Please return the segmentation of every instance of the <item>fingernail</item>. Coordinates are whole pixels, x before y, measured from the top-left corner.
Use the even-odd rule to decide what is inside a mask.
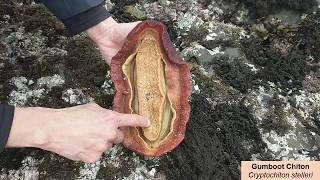
[[[148,118],[147,120],[147,126],[148,128],[151,124],[150,120]]]

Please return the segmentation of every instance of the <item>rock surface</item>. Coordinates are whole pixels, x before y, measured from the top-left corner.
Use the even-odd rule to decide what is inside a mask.
[[[120,23],[146,19],[160,20],[166,24],[172,40],[178,52],[192,67],[193,94],[190,100],[192,108],[191,115],[184,142],[173,151],[159,158],[148,158],[137,155],[119,145],[106,152],[101,160],[93,164],[74,162],[53,154],[36,149],[8,149],[0,154],[0,179],[182,179],[239,179],[240,175],[239,167],[242,160],[319,160],[320,128],[320,69],[320,13],[318,1],[282,0],[269,2],[262,0],[223,1],[219,0],[163,0],[159,1],[147,0],[130,0],[118,1],[112,0],[106,2],[108,9]],[[63,25],[42,6],[29,1],[0,1],[0,103],[7,102],[20,106],[39,106],[55,108],[67,107],[94,101],[106,108],[111,108],[114,91],[107,66],[90,40],[83,33],[68,39]]]

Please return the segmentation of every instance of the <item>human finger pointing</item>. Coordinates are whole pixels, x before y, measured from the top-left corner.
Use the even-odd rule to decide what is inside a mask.
[[[120,114],[118,118],[118,126],[121,127],[126,126],[137,127],[148,127],[150,124],[150,120],[148,118],[135,114]]]

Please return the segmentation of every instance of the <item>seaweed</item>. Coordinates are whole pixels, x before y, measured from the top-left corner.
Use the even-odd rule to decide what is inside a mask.
[[[1,158],[0,159],[0,169],[1,169],[8,173],[11,170],[15,170],[19,169],[22,165],[22,161],[32,152],[32,149],[21,148],[19,149],[7,149],[0,153]]]
[[[269,131],[273,130],[278,133],[278,134],[283,135],[289,130],[290,126],[287,120],[287,118],[289,114],[284,110],[285,106],[285,105],[278,95],[274,95],[267,103],[268,112],[266,116],[262,121],[261,125],[259,126],[265,131]]]
[[[202,94],[206,94],[207,98],[212,99],[213,102],[218,103],[224,102],[233,101],[237,100],[240,94],[240,93],[229,87],[224,84],[220,83],[221,79],[218,77],[214,75],[210,76],[205,75],[199,67],[200,66],[193,65],[195,66],[191,69],[191,73],[195,76],[192,77],[195,82],[199,87],[201,95]]]
[[[310,116],[306,119],[302,121],[303,125],[308,129],[317,134],[320,135],[320,107],[318,107],[314,109],[310,112]]]
[[[21,25],[26,28],[24,29],[29,32],[34,32],[41,31],[44,36],[48,37],[47,46],[50,47],[56,47],[59,42],[59,37],[62,35],[66,36],[67,35],[67,31],[65,27],[56,17],[49,13],[43,5],[37,5],[39,4],[35,5],[29,5],[25,10],[24,8],[23,16],[23,20],[21,20]],[[42,28],[45,27],[47,28]]]
[[[317,149],[309,151],[307,151],[308,157],[316,159],[319,159],[320,157],[320,150],[318,147]],[[303,151],[300,151],[300,154],[303,154]]]
[[[315,0],[306,0],[308,1],[302,0],[241,0],[240,2],[244,4],[249,10],[252,17],[256,19],[258,19],[274,13],[282,9],[286,9],[293,10],[300,12],[310,12],[314,6],[315,7],[317,5],[317,1]]]
[[[250,89],[254,88],[255,87],[260,84],[259,80],[255,73],[248,65],[244,64],[240,58],[231,58],[224,56],[220,57],[217,57],[213,59],[209,65],[214,69],[216,74],[220,77],[222,78],[223,82],[229,85],[238,90],[242,93],[248,93]]]
[[[307,49],[302,49],[296,48],[298,44],[297,36],[298,28],[283,24],[277,21],[268,21],[252,29],[253,33],[249,39],[244,39],[242,42],[242,48],[248,60],[260,69],[255,76],[262,81],[261,85],[267,86],[268,82],[272,82],[281,87],[285,92],[292,91],[296,92],[302,89],[302,83],[309,70],[307,65],[308,57],[306,53]]]
[[[95,81],[95,77],[99,76],[103,76],[107,74],[108,66],[104,61],[92,41],[87,38],[80,38],[75,40],[70,41],[66,46],[66,50],[68,51],[68,55],[64,59],[64,74],[66,78],[67,86],[74,88],[78,87],[80,88],[85,87],[96,88]]]
[[[101,166],[97,174],[96,178],[99,179],[120,179],[122,178],[130,175],[130,173],[129,169],[133,168],[134,166],[133,162],[131,160],[125,157],[131,156],[130,155],[130,151],[126,149],[122,149],[124,150],[119,152],[121,153],[117,153],[116,156],[119,157],[119,163],[120,167],[114,167],[114,165],[110,164],[106,164],[105,166]],[[107,154],[102,157],[103,160],[104,158],[107,162],[108,160],[108,158],[114,158]]]
[[[197,95],[194,94],[191,101],[192,109],[191,117],[188,126],[185,139],[179,147],[162,159],[162,163],[160,169],[166,174],[169,179],[185,179],[186,176],[189,179],[240,179],[240,174],[239,169],[240,161],[246,160],[250,160],[251,154],[259,153],[263,156],[262,160],[271,158],[263,151],[266,145],[262,140],[257,125],[257,120],[252,116],[250,108],[247,107],[241,102],[237,104],[230,104],[226,103],[218,104],[214,107],[208,103],[205,96],[201,94]]]
[[[21,8],[18,5],[17,7],[17,2],[13,1],[8,2],[2,1],[0,3],[0,14],[3,15],[7,15],[11,17],[12,18],[8,21],[11,22],[9,23],[16,22],[18,18],[19,20]],[[0,16],[0,21],[4,21],[6,20],[4,16]]]
[[[39,175],[38,179],[66,179],[64,178],[72,179],[76,179],[79,173],[81,165],[84,163],[80,162],[76,162],[65,158],[58,155],[39,150],[34,151],[38,154],[32,156],[35,158],[40,162],[38,166]]]
[[[213,40],[202,40],[207,33],[206,28],[194,29],[186,35],[181,35],[181,30],[176,27],[176,20],[170,17],[165,20],[171,38],[178,48],[182,49],[193,41],[197,41],[208,49],[213,49],[219,46],[223,48],[234,47],[241,49],[245,57],[232,58],[223,56],[219,57],[214,57],[208,65],[213,68],[213,74],[203,73],[195,59],[192,70],[192,79],[199,88],[191,97],[192,112],[184,141],[178,148],[165,156],[161,157],[161,165],[155,169],[166,175],[168,179],[240,179],[239,167],[241,160],[249,160],[256,156],[262,160],[273,160],[269,153],[259,131],[260,126],[266,130],[274,130],[280,134],[289,129],[285,119],[288,115],[284,108],[283,102],[275,96],[268,102],[267,106],[269,115],[259,124],[249,105],[240,99],[261,86],[268,87],[274,83],[277,89],[290,96],[305,90],[312,92],[318,92],[319,88],[318,84],[320,52],[320,12],[314,10],[315,0],[306,1],[300,0],[257,0],[245,0],[239,1],[229,0],[229,4],[224,1],[199,0],[197,4],[203,9],[217,7],[222,9],[223,14],[213,21],[222,26],[220,30],[228,34],[240,34],[239,30],[246,30],[250,37],[239,42],[237,36],[228,36]],[[65,37],[66,31],[62,24],[41,5],[35,4],[28,0],[0,1],[1,38],[6,40],[11,33],[19,32],[23,38],[31,41],[32,47],[38,45],[33,41],[40,37],[41,50],[47,49],[36,54],[16,53],[25,47],[28,50],[30,44],[22,44],[24,39],[16,44],[4,41],[0,42],[0,103],[8,101],[9,95],[14,89],[10,82],[11,78],[21,76],[34,80],[46,76],[57,74],[64,78],[65,84],[60,87],[54,87],[46,91],[45,98],[39,99],[36,103],[28,102],[26,106],[39,106],[57,108],[73,106],[62,99],[63,93],[67,88],[81,89],[85,96],[90,96],[100,105],[107,108],[111,107],[113,96],[102,91],[101,86],[106,79],[105,75],[109,69],[92,42],[82,35],[69,39]],[[74,162],[54,154],[31,148],[8,149],[1,153],[0,166],[4,175],[9,174],[9,170],[24,170],[22,161],[31,156],[36,161],[40,179],[72,179],[76,178],[83,163]],[[110,179],[128,176],[136,165],[131,151],[125,149],[119,151],[118,157],[121,164],[119,168],[107,163],[109,156],[104,154],[102,161],[105,165],[100,165],[100,169],[97,175],[99,179]],[[119,22],[130,22],[139,20],[124,11],[124,6],[154,2],[156,0],[135,0],[119,1],[111,0],[115,5],[111,12]],[[276,19],[269,19],[270,15],[283,10],[293,10],[296,14],[308,13],[300,17],[301,23],[294,26],[288,25]],[[299,119],[308,130],[319,135],[319,109],[315,108],[310,114],[310,118],[303,120]],[[171,1],[177,13],[186,13],[193,4],[182,1]],[[57,53],[49,54],[47,47],[55,47],[67,51],[64,55]],[[319,159],[319,149],[307,151],[309,157]],[[244,20],[239,23],[237,19],[239,14],[245,11]],[[224,22],[230,22],[238,25],[235,30]],[[258,69],[253,72],[251,65]],[[14,47],[9,52],[8,45]],[[305,77],[313,77],[312,82]],[[233,32],[224,31],[223,27]],[[150,11],[155,10],[149,5]],[[31,89],[37,85],[30,85]],[[153,168],[151,164],[146,167]],[[34,35],[35,39],[30,37]]]
[[[201,6],[202,8],[206,8],[211,4],[213,0],[197,0],[197,1]]]
[[[320,45],[320,10],[318,10],[306,16],[299,26],[299,28],[295,37],[294,37],[296,44],[297,42],[296,48],[299,50],[303,51],[307,57],[311,57],[310,62],[311,63],[315,64],[320,62],[320,51],[319,53]]]

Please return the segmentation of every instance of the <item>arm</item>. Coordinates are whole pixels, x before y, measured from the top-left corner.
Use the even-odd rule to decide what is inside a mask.
[[[56,17],[62,21],[67,28],[70,36],[80,33],[101,22],[111,16],[105,8],[104,5],[104,0],[39,0],[39,2],[43,3]]]
[[[92,40],[96,43],[100,50],[107,64],[111,64],[111,59],[118,51],[121,47],[127,35],[139,22],[127,23],[117,23],[111,16],[107,11],[104,6],[104,0],[38,0],[42,3],[56,16],[64,23],[68,30],[70,35],[74,35],[79,33],[85,31]]]
[[[87,162],[94,162],[98,160],[103,152],[112,146],[113,143],[122,143],[123,135],[119,128],[123,126],[138,126],[145,127],[149,126],[149,120],[137,115],[122,114],[102,108],[95,104],[88,104],[69,108],[61,109],[39,108],[40,107],[18,108],[14,109],[11,105],[11,112],[7,109],[0,113],[0,127],[2,122],[6,122],[7,126],[3,132],[6,137],[2,138],[0,129],[0,143],[3,142],[2,149],[6,143],[6,147],[35,147],[54,152],[73,160],[81,160]],[[103,6],[104,0],[39,0],[43,3],[67,26],[70,36],[85,31],[89,36],[98,46],[107,63],[110,64],[111,59],[121,47],[128,33],[135,27],[138,22],[130,23],[119,23],[115,22]],[[7,118],[1,120],[1,114],[7,115]]]
[[[2,151],[5,147],[8,139],[12,124],[14,112],[15,111],[15,107],[10,105],[4,104],[0,104],[0,151]]]
[[[73,160],[80,160],[91,163],[97,161],[105,150],[111,148],[114,143],[120,143],[123,139],[123,135],[119,128],[123,126],[137,126],[146,127],[150,124],[148,120],[138,115],[121,114],[101,107],[96,104],[87,104],[74,107],[61,109],[55,109],[35,107],[23,108],[16,108],[16,109],[9,138],[7,143],[7,147],[34,147],[39,148],[53,152]]]

